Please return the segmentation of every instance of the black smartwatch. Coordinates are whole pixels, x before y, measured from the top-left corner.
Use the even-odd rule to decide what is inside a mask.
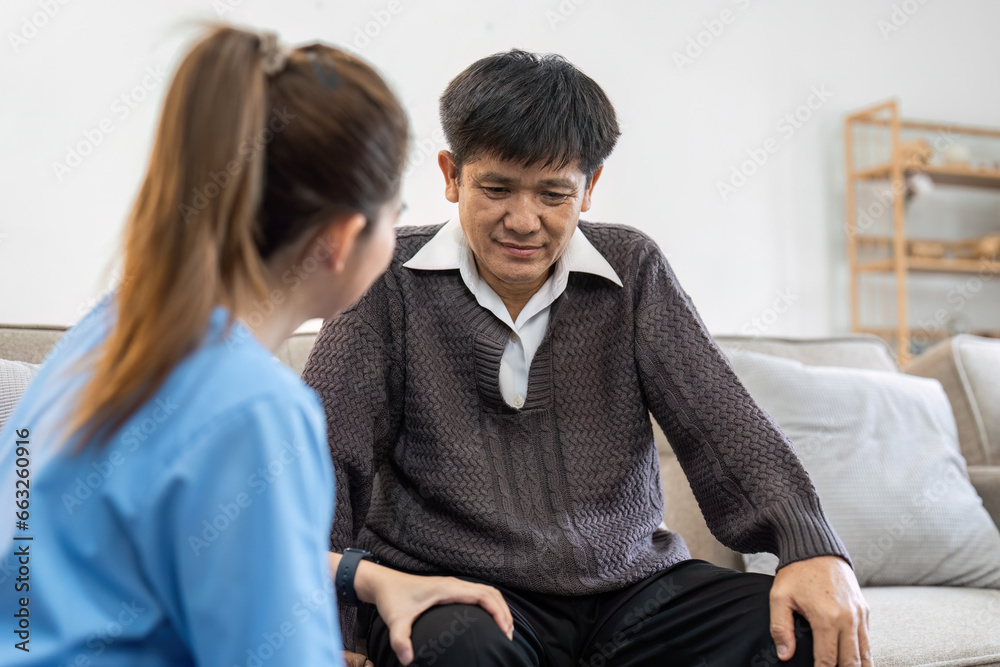
[[[355,577],[359,563],[363,560],[376,562],[372,553],[364,550],[352,548],[346,548],[343,552],[335,576],[335,586],[339,604],[355,606],[359,603],[354,586]]]

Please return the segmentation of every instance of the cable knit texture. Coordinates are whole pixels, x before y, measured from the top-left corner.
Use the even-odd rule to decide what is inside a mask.
[[[591,594],[622,588],[690,556],[681,535],[660,528],[664,512],[658,461],[649,416],[651,412],[670,441],[714,536],[738,552],[772,552],[782,564],[818,555],[850,557],[823,513],[813,485],[778,426],[752,400],[712,338],[654,240],[628,226],[579,221],[580,229],[622,278],[623,288],[592,274],[571,272],[565,292],[552,305],[547,332],[531,364],[526,402],[520,411],[503,402],[497,378],[509,328],[477,303],[457,271],[420,271],[402,267],[442,226],[398,227],[396,252],[389,269],[354,307],[324,324],[302,375],[324,400],[337,484],[337,502],[330,544],[335,551],[351,546],[369,549],[386,565],[415,571],[466,574],[515,588],[561,595]],[[347,649],[353,648],[354,610],[341,613]]]

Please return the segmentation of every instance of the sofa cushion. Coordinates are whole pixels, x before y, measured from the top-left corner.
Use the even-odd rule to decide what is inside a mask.
[[[970,465],[1000,465],[1000,340],[996,340],[966,335],[958,335],[933,347],[912,361],[905,369],[905,373],[938,379],[950,400],[958,425],[958,434],[964,456]]]
[[[45,359],[51,349],[63,335],[67,328],[59,326],[31,325],[0,325],[0,358],[23,361],[39,364]]]
[[[899,371],[892,351],[882,338],[872,335],[854,335],[836,337],[787,339],[783,338],[725,335],[713,336],[719,346],[728,349],[761,353],[795,360],[807,365],[818,366],[832,366],[876,370]]]
[[[861,585],[934,585],[1000,587],[1000,534],[971,484],[958,445],[954,419],[940,382],[893,372],[808,366],[791,360],[748,352],[728,351],[734,368],[751,395],[790,437],[803,464],[813,480],[826,513],[851,554]],[[774,557],[748,557],[747,570],[773,572]]]
[[[970,480],[983,501],[983,505],[991,515],[996,525],[1000,528],[1000,466],[968,466]]]
[[[880,667],[951,666],[971,666],[1000,665],[1000,592],[994,590],[939,587],[868,587],[862,591],[870,606],[870,640],[875,664]]]
[[[38,370],[39,365],[25,362],[0,359],[0,430],[2,430],[5,423]]]
[[[318,333],[313,331],[295,333],[290,337],[275,351],[275,355],[280,361],[300,375],[301,375]]]

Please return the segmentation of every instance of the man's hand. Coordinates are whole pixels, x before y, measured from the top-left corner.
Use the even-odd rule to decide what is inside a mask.
[[[367,659],[364,655],[347,651],[343,651],[343,656],[347,667],[374,667],[373,663]]]
[[[433,606],[453,603],[478,605],[491,614],[501,630],[511,639],[514,627],[511,612],[501,593],[493,587],[469,582],[452,577],[423,576],[411,575],[367,561],[361,561],[355,577],[355,589],[359,599],[376,605],[380,616],[389,630],[390,644],[401,664],[408,665],[414,656],[411,638],[412,625],[418,616]],[[329,553],[331,572],[335,574],[340,558],[340,553]],[[345,653],[346,658],[357,654]]]
[[[788,660],[793,656],[796,645],[793,612],[798,612],[810,623],[813,636],[815,666],[820,667],[873,667],[868,636],[869,607],[861,592],[853,571],[846,561],[836,556],[821,556],[791,563],[778,570],[770,591],[770,629],[781,660]]]

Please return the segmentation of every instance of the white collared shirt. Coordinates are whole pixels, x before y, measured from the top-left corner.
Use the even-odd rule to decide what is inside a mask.
[[[526,398],[530,364],[546,333],[551,305],[566,289],[569,271],[584,272],[604,277],[621,287],[621,280],[606,259],[590,242],[577,226],[562,256],[557,259],[552,274],[519,313],[516,322],[512,320],[504,302],[479,274],[472,251],[465,237],[459,220],[455,218],[446,223],[403,267],[424,270],[443,270],[458,269],[466,285],[481,306],[491,312],[509,327],[511,331],[502,357],[498,380],[502,396],[507,404],[518,409],[523,406]]]

